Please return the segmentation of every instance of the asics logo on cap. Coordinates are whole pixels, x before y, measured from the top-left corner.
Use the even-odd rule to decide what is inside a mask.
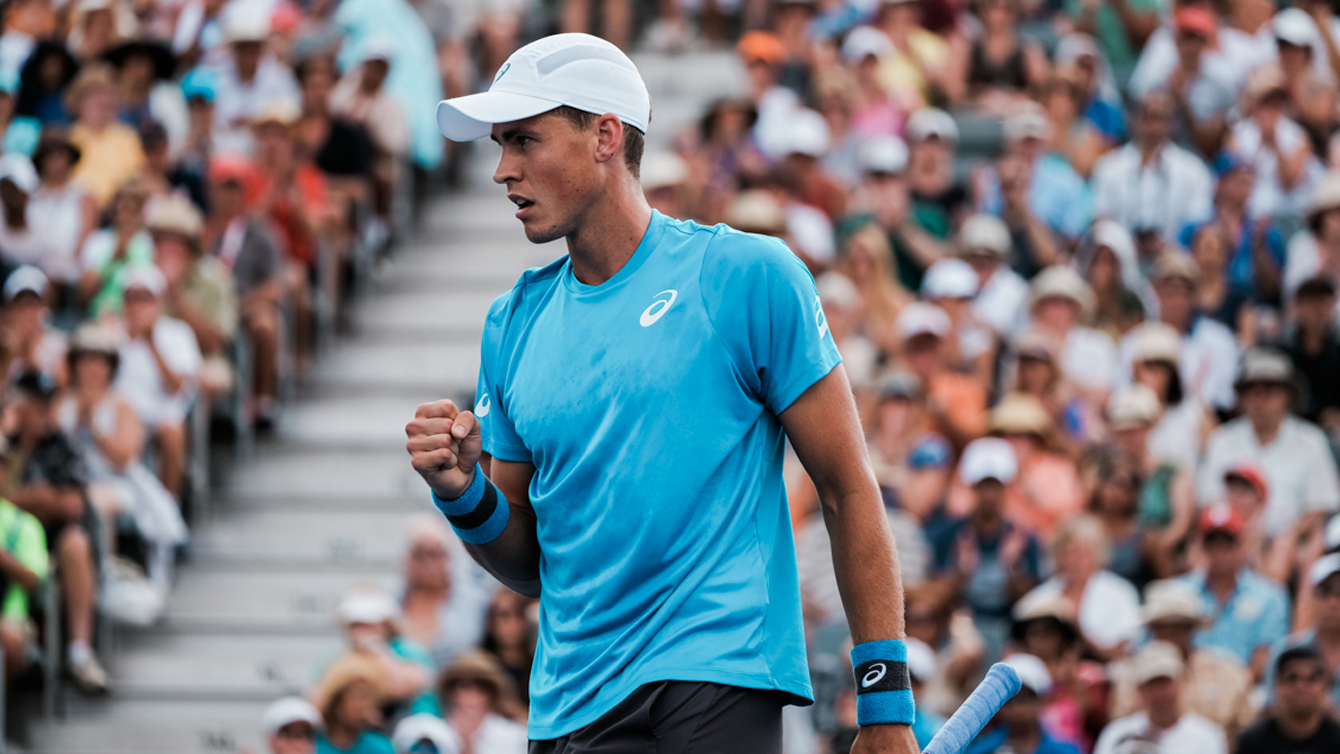
[[[678,294],[677,290],[672,289],[668,289],[656,294],[656,299],[642,314],[639,320],[641,326],[645,328],[653,324],[659,320],[676,300]],[[670,294],[668,299],[660,298],[666,294]]]
[[[492,83],[497,83],[498,80],[502,78],[505,73],[509,70],[511,66],[511,62],[506,62],[496,75]]]

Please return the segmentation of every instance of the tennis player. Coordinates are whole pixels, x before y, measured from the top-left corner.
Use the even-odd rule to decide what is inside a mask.
[[[784,443],[787,437],[818,488],[851,633],[860,731],[853,751],[859,754],[916,752],[897,560],[851,392],[809,272],[780,240],[671,219],[651,210],[639,187],[639,162],[650,115],[648,90],[631,60],[610,43],[585,34],[560,34],[526,45],[507,59],[488,91],[440,103],[438,122],[445,137],[460,142],[490,136],[503,149],[493,180],[504,185],[530,242],[566,241],[567,256],[527,273],[491,306],[483,333],[481,367],[473,413],[444,400],[422,405],[406,429],[412,464],[473,556],[502,582],[541,601],[540,633],[530,686],[531,753],[771,754],[782,751],[782,706],[811,702],[795,553],[782,478]]]

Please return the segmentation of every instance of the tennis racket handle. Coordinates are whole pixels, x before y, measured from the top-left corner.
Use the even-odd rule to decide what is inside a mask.
[[[1020,678],[1013,668],[1002,663],[995,663],[988,671],[984,679],[927,745],[922,754],[961,754],[1007,700],[1017,694],[1021,687]]]

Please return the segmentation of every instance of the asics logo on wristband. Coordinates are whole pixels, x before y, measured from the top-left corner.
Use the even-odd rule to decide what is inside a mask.
[[[906,691],[911,689],[910,673],[905,662],[885,660],[875,660],[858,665],[855,669],[855,676],[860,679],[857,691],[858,695],[870,693],[893,691]]]
[[[656,300],[641,314],[639,322],[642,327],[648,327],[659,320],[676,300],[679,291],[672,289],[668,289],[656,294]],[[668,294],[669,294],[669,299],[660,298]]]
[[[862,688],[868,688],[883,679],[887,672],[887,666],[883,663],[875,663],[871,670],[864,675],[861,682]]]

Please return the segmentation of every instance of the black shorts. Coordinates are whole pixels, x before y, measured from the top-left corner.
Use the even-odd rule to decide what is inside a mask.
[[[782,750],[782,709],[789,697],[776,691],[743,688],[704,682],[665,681],[643,685],[598,720],[577,731],[557,739],[530,742],[528,754],[741,754],[779,754]]]

